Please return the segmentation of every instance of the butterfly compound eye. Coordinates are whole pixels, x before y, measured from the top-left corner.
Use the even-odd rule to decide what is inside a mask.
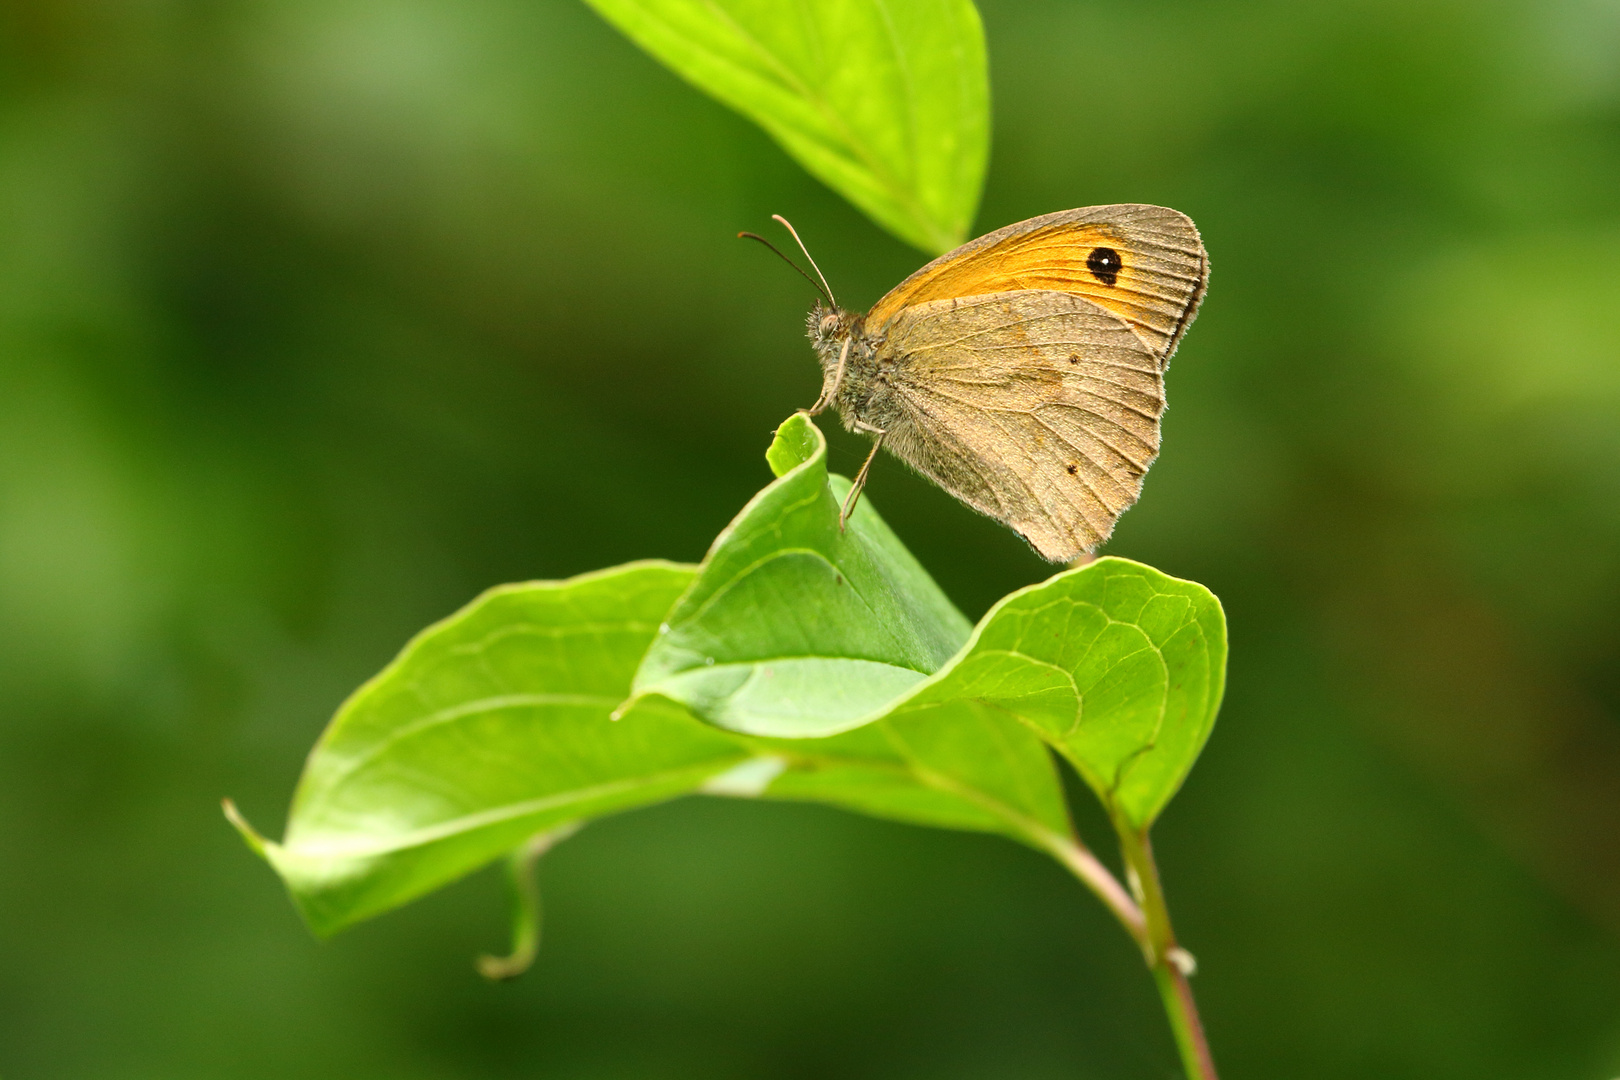
[[[836,314],[829,312],[821,317],[820,324],[820,330],[823,335],[830,335],[836,328],[838,324],[838,318]]]
[[[1088,256],[1086,265],[1094,277],[1103,284],[1110,286],[1115,285],[1119,272],[1122,267],[1122,261],[1117,251],[1107,247],[1096,247]]]

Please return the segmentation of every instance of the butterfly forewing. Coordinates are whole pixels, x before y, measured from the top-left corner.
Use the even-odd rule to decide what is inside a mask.
[[[889,322],[882,350],[894,359],[892,385],[904,420],[890,426],[887,442],[894,452],[967,504],[1012,526],[1049,560],[1070,560],[1106,539],[1119,515],[1137,499],[1143,475],[1157,454],[1164,399],[1159,357],[1115,313],[1069,292],[1022,290],[905,305]]]
[[[1023,290],[1057,291],[1086,298],[1124,321],[1164,367],[1196,311],[1207,280],[1207,259],[1196,228],[1187,216],[1168,208],[1137,203],[1081,208],[1038,217],[989,233],[929,263],[885,296],[868,315],[868,327],[878,331],[906,308],[936,300]]]

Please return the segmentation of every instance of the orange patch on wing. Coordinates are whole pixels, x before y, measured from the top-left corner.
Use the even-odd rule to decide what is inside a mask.
[[[882,298],[867,316],[868,327],[881,328],[903,308],[935,300],[1020,290],[1049,290],[1078,295],[1101,306],[1138,330],[1156,338],[1173,333],[1186,309],[1192,291],[1185,285],[1192,277],[1172,272],[1163,256],[1171,253],[1133,248],[1132,242],[1110,227],[1098,224],[1058,223],[1015,235],[974,250],[952,253],[919,271]],[[1119,268],[1109,274],[1110,263],[1100,262],[1102,275],[1087,264],[1101,248],[1116,254]]]

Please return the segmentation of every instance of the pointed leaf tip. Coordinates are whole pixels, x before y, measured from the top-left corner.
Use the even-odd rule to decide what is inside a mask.
[[[790,417],[775,431],[773,441],[767,450],[766,457],[774,475],[779,477],[825,453],[825,439],[819,429],[805,412],[797,412]]]
[[[266,847],[269,842],[250,825],[230,798],[224,798],[221,803],[223,813],[228,822],[233,826],[250,849],[262,858],[269,859]]]

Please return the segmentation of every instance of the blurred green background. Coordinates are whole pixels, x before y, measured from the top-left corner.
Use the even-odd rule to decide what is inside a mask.
[[[273,879],[218,816],[222,794],[274,832],[305,753],[335,705],[418,629],[496,582],[564,576],[637,557],[695,559],[768,474],[761,456],[775,423],[816,396],[820,375],[800,331],[811,290],[735,232],[791,215],[845,301],[864,307],[923,261],[806,176],[753,127],[678,82],[578,4],[561,0],[11,0],[0,6],[0,1076],[21,1077],[1165,1078],[1176,1064],[1148,976],[1122,933],[1059,868],[1004,841],[873,822],[820,808],[689,800],[594,825],[546,861],[547,937],[537,969],[512,985],[480,982],[471,955],[505,946],[499,879],[490,872],[322,945],[307,936]],[[1046,211],[1110,201],[1160,201],[1198,220],[1214,264],[1210,298],[1171,370],[1165,452],[1109,550],[1209,584],[1227,604],[1233,644],[1229,697],[1209,750],[1157,831],[1160,859],[1218,1059],[1229,1077],[1585,1078],[1620,1074],[1620,12],[1614,0],[1362,0],[1348,3],[986,1],[996,132],[979,232]],[[1010,532],[974,516],[884,459],[870,497],[969,615],[1049,572]],[[852,472],[865,444],[837,434],[832,465]]]

